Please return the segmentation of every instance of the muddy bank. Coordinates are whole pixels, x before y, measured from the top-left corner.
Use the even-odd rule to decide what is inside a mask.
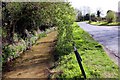
[[[46,79],[48,78],[50,74],[49,69],[50,68],[53,66],[54,66],[54,58],[53,54],[55,45],[56,43],[56,39],[57,33],[58,32],[54,31],[48,34],[47,35],[46,37],[42,38],[39,40],[37,42],[31,49],[32,50],[29,50],[23,53],[20,57],[16,59],[12,62],[7,63],[7,65],[5,65],[5,67],[3,71],[3,79],[12,78],[34,78],[39,79],[43,78]]]

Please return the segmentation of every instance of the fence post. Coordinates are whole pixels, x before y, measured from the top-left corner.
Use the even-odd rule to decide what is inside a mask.
[[[73,42],[74,52],[75,54],[80,68],[83,75],[86,80],[86,75],[81,62],[82,62],[82,58],[81,58],[79,53],[78,53],[77,49],[74,44]]]

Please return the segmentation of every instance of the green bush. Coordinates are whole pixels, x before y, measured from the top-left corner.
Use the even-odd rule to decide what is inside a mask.
[[[25,49],[26,51],[26,46],[27,48],[26,44],[25,44],[21,42],[16,45],[16,44],[9,45],[5,45],[3,48],[2,57],[3,55],[3,63],[7,62],[8,61],[13,59],[14,58],[18,57],[20,53],[22,53]]]
[[[114,11],[108,10],[106,18],[108,23],[111,23],[116,21],[116,15]]]
[[[47,36],[46,32],[42,32],[41,34],[38,34],[38,38],[44,37]]]

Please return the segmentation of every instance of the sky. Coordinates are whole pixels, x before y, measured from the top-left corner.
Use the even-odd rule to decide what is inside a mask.
[[[120,2],[120,0],[69,0],[67,1],[71,2],[72,6],[78,9],[82,10],[82,13],[87,13],[88,12],[96,14],[97,9],[98,10],[101,10],[102,14],[102,16],[105,16],[107,11],[108,10],[112,10],[118,12],[118,2]]]

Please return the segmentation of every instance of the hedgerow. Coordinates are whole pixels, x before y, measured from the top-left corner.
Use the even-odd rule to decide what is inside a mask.
[[[42,32],[40,31],[44,31],[48,28],[55,27],[57,27],[57,32],[58,32],[56,49],[57,53],[55,54],[59,54],[59,55],[71,52],[71,48],[72,36],[72,25],[75,19],[75,15],[74,10],[68,2],[57,2],[59,3],[51,2],[52,3],[48,2],[25,2],[21,3],[17,2],[2,2],[2,26],[3,24],[2,30],[4,30],[3,33],[3,49],[2,53],[3,57],[3,60],[7,60],[10,56],[16,57],[19,52],[23,52],[28,47],[35,43],[35,42],[38,38],[38,35]],[[36,33],[33,32],[36,31]],[[18,45],[19,44],[21,45]]]

